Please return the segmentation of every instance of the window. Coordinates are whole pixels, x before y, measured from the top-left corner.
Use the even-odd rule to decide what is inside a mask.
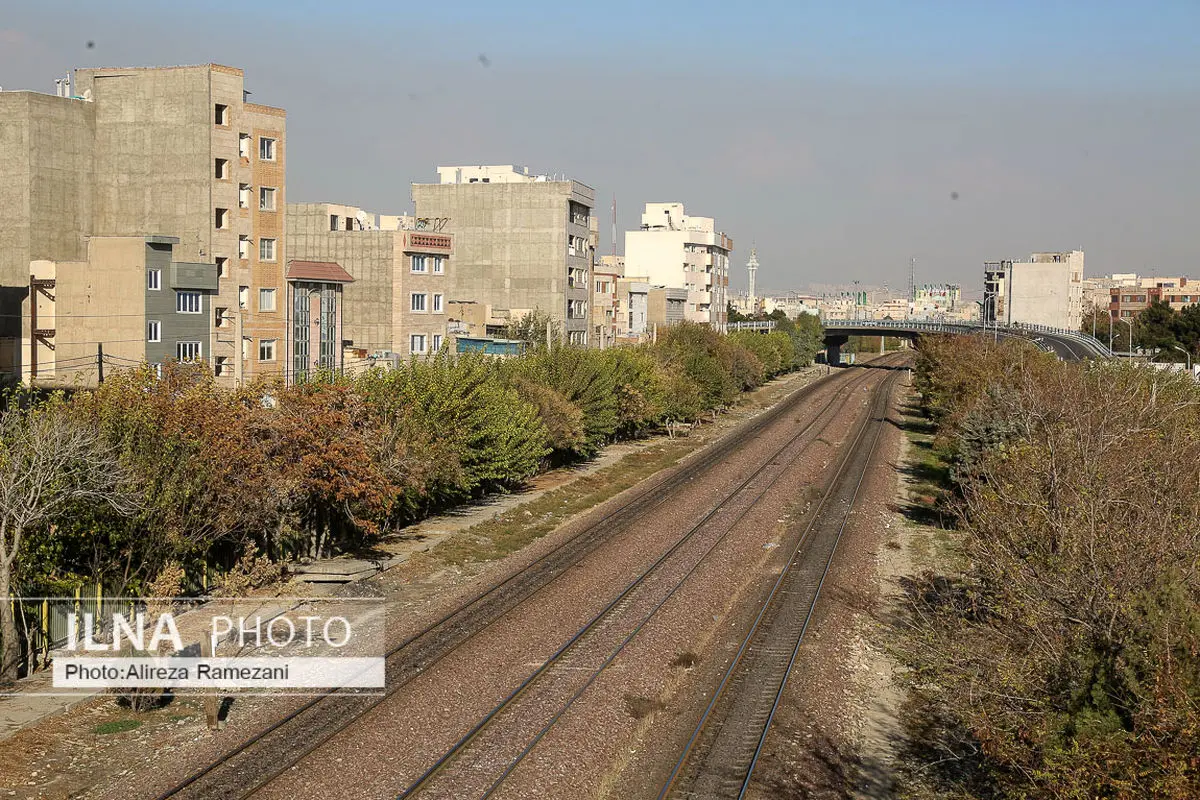
[[[272,238],[262,238],[258,241],[260,246],[259,259],[262,261],[274,261],[276,257],[276,240]]]
[[[197,291],[189,291],[177,290],[177,312],[182,313],[201,313],[202,309],[201,293]]]
[[[251,145],[252,137],[246,133],[239,133],[239,154],[241,158],[249,160],[251,153]]]
[[[250,239],[248,235],[239,235],[239,258],[243,260],[249,259],[250,255]]]
[[[149,269],[147,272],[147,288],[150,290],[160,290],[161,286],[161,269]]]
[[[228,257],[217,257],[215,260],[217,271],[217,276],[220,278],[228,276]]]
[[[260,160],[272,161],[276,160],[275,151],[276,140],[272,138],[259,137],[259,156]]]
[[[223,180],[229,178],[229,163],[227,159],[215,158],[214,173],[214,177],[219,180]]]
[[[147,342],[161,342],[161,325],[159,320],[147,320]]]
[[[216,376],[221,376],[231,374],[227,356],[218,356],[215,360],[214,371]]]
[[[228,307],[216,307],[214,314],[214,325],[218,328],[225,328],[229,327],[230,321],[228,317]]]
[[[215,227],[218,229],[226,229],[229,225],[229,216],[228,209],[222,208],[215,208]]]
[[[412,334],[410,337],[410,352],[414,354],[426,353],[426,336],[423,334]]]
[[[229,110],[227,105],[223,104],[215,104],[214,111],[214,121],[216,125],[225,126],[229,124]]]
[[[259,192],[259,210],[272,211],[276,210],[276,203],[275,199],[276,191],[274,188],[266,187],[260,187]]]
[[[259,344],[259,361],[275,361],[276,339],[262,339]]]
[[[413,255],[411,263],[411,272],[423,274],[428,272],[427,256],[422,255]]]
[[[410,310],[416,312],[426,312],[426,303],[427,297],[426,293],[412,293],[410,299]]]
[[[199,359],[202,354],[200,341],[179,341],[177,344],[177,359],[180,361],[193,361]]]
[[[432,351],[436,352],[442,350],[443,340],[443,335],[439,334],[434,334],[432,337],[432,342],[431,347]]]
[[[251,186],[247,183],[239,183],[239,208],[249,208],[251,195]]]
[[[444,274],[444,258],[441,256],[431,256],[432,264],[432,272],[435,274]]]
[[[276,290],[273,288],[260,288],[258,301],[259,305],[259,311],[265,311],[272,312],[276,310]]]
[[[249,288],[248,286],[239,286],[239,307],[243,309],[247,308]]]
[[[335,214],[330,214],[330,231],[338,231],[338,223],[339,217]]]
[[[441,313],[443,310],[443,294],[433,294],[432,299],[432,311],[435,313]]]

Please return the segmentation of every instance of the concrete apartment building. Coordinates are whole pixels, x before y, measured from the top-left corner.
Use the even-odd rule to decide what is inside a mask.
[[[591,320],[590,309],[594,189],[582,183],[562,177],[531,174],[528,169],[504,164],[499,166],[439,166],[437,183],[412,185],[412,195],[417,219],[425,219],[454,236],[455,268],[449,288],[454,300],[471,301],[488,310],[487,326],[494,327],[540,309],[563,326],[565,338],[573,344],[587,344]]]
[[[148,237],[89,237],[86,244],[87,257],[79,262],[36,260],[31,263],[30,327],[33,335],[28,360],[23,366],[22,381],[43,386],[95,387],[102,376],[102,368],[111,371],[148,363],[160,369],[165,360],[194,361],[210,350],[214,334],[213,305],[218,283],[215,264],[178,262],[174,257],[177,237],[152,236]]]
[[[689,293],[687,289],[670,287],[650,286],[647,294],[646,323],[652,335],[656,335],[658,330],[685,321],[688,313]]]
[[[345,344],[355,350],[354,358],[386,358],[393,354],[404,358],[438,351],[446,341],[453,271],[451,264],[456,239],[451,234],[430,232],[428,225],[408,216],[375,215],[353,206],[324,203],[293,203],[286,206],[290,251],[296,259],[337,263],[354,281],[343,286],[343,331]]]
[[[718,232],[713,218],[688,216],[682,203],[646,203],[639,231],[626,231],[625,246],[626,275],[645,276],[650,285],[684,289],[688,292],[684,318],[724,330],[727,324],[727,300],[730,254],[733,248],[733,241],[722,232]]]
[[[1002,324],[1031,324],[1077,330],[1082,323],[1084,252],[1078,251],[1034,253],[1028,261],[1001,261],[985,263],[983,314],[985,322],[992,323],[998,320]]]
[[[76,70],[73,89],[66,80],[58,96],[31,92],[0,92],[0,169],[7,179],[0,183],[0,212],[7,221],[0,233],[0,313],[23,315],[21,332],[11,323],[0,332],[1,367],[17,374],[30,357],[29,298],[31,261],[87,263],[89,237],[173,237],[173,257],[177,262],[213,265],[219,283],[210,313],[215,335],[198,356],[210,363],[223,383],[230,384],[281,374],[280,357],[286,335],[282,302],[286,248],[283,220],[285,198],[286,114],[282,109],[247,102],[242,70],[208,63],[200,66]]]
[[[1176,312],[1190,305],[1200,303],[1200,285],[1186,277],[1157,277],[1139,278],[1135,276],[1135,280],[1110,288],[1108,310],[1111,317],[1128,319],[1137,316],[1154,302],[1165,302]]]

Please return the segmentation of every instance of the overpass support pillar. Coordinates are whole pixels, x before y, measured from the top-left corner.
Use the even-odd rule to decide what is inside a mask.
[[[825,338],[826,352],[826,360],[829,365],[840,365],[840,348],[848,342],[848,336],[828,336]]]

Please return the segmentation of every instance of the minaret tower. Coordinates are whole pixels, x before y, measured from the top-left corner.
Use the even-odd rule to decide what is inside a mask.
[[[748,292],[749,308],[752,313],[757,310],[756,287],[756,274],[759,264],[756,255],[756,248],[752,248],[750,258],[747,264],[749,279]]]

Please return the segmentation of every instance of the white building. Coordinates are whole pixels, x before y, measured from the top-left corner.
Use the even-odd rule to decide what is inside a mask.
[[[645,276],[650,285],[686,289],[688,294],[685,310],[685,318],[724,330],[727,323],[727,302],[729,259],[733,246],[732,240],[717,229],[713,218],[687,216],[682,203],[646,203],[640,230],[626,232],[625,249],[626,276]]]
[[[1083,313],[1083,288],[1084,252],[1077,251],[1033,253],[1028,261],[985,262],[984,318],[988,323],[997,319],[1004,324],[1032,324],[1076,330],[1081,325]]]

